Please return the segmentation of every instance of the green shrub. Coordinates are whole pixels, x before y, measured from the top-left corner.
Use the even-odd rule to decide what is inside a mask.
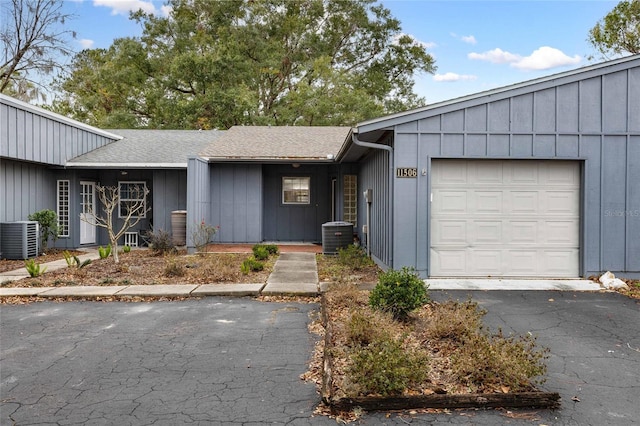
[[[271,256],[272,255],[277,255],[279,252],[278,246],[274,244],[266,244],[262,246],[265,247]]]
[[[380,275],[378,283],[370,293],[369,303],[372,308],[389,312],[397,319],[405,319],[409,313],[428,302],[429,300],[426,287],[413,268],[404,267],[400,270],[390,269]]]
[[[351,315],[347,323],[347,340],[350,346],[365,346],[375,341],[391,335],[392,331],[390,329],[393,322],[389,314],[383,312],[360,309],[356,309]]]
[[[44,272],[46,272],[47,267],[42,267],[40,264],[36,263],[34,259],[30,259],[25,261],[25,267],[30,276],[34,278],[37,277],[41,276]]]
[[[246,275],[250,272],[255,272],[262,271],[264,268],[264,264],[256,259],[253,256],[246,259],[245,259],[241,265],[241,272],[245,275]]]
[[[356,395],[378,394],[382,396],[397,395],[402,393],[411,386],[422,382],[426,377],[429,365],[427,356],[423,353],[408,351],[402,346],[402,341],[386,336],[375,340],[366,346],[360,346],[353,350],[350,358],[351,362],[347,370],[349,381],[353,384]]]
[[[455,354],[451,357],[453,373],[464,383],[475,391],[483,391],[505,386],[512,392],[527,391],[532,390],[532,384],[543,383],[547,368],[543,361],[548,357],[548,349],[537,349],[535,339],[529,335],[522,337],[504,337],[500,331],[498,335],[492,336],[482,333],[478,333],[468,336]]]
[[[60,230],[57,219],[56,213],[52,210],[44,209],[28,215],[28,219],[32,221],[37,221],[39,225],[40,240],[42,247],[42,252],[46,251],[48,244],[48,240],[51,236],[54,242],[57,240]]]
[[[360,270],[373,265],[374,263],[367,255],[365,251],[360,247],[351,244],[344,248],[338,248],[337,252],[338,254],[338,262],[339,264],[350,268],[354,270]]]
[[[123,248],[123,252],[125,253],[129,253],[131,251],[131,247],[129,245],[125,245]]]
[[[111,253],[111,245],[107,245],[106,247],[99,246],[98,250],[100,259],[106,259]]]
[[[270,253],[265,246],[261,245],[254,245],[252,248],[253,253],[255,259],[260,261],[267,260],[269,257]]]
[[[62,254],[63,254],[65,260],[69,268],[75,266],[76,262],[75,257],[71,255],[69,251],[65,250]]]
[[[162,254],[167,254],[174,253],[177,251],[174,243],[172,237],[169,232],[161,229],[155,230],[151,229],[145,233],[145,238],[151,250],[157,255]]]

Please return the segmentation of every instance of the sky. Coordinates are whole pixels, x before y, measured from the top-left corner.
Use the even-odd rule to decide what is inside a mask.
[[[401,22],[402,32],[411,36],[424,45],[435,60],[437,71],[433,74],[423,74],[416,76],[415,92],[424,97],[429,104],[541,77],[589,65],[602,60],[587,40],[589,30],[616,5],[618,1],[590,0],[538,0],[532,1],[494,0],[488,1],[382,0],[382,4]],[[141,35],[141,26],[128,19],[130,10],[142,9],[159,15],[166,15],[169,11],[161,0],[67,0],[64,5],[65,11],[77,17],[67,23],[77,34],[74,44],[78,51],[84,48],[108,48],[115,38]]]

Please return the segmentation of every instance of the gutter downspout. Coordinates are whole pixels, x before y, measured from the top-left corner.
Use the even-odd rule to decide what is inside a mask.
[[[393,255],[394,249],[393,244],[393,232],[394,224],[393,220],[394,198],[394,193],[393,189],[394,177],[393,171],[394,165],[393,147],[386,145],[360,141],[357,136],[358,134],[355,128],[352,133],[352,141],[355,145],[368,148],[386,150],[389,154],[389,175],[388,179],[389,193],[389,198],[388,215],[390,223],[388,233],[388,240],[391,246],[389,261],[389,266],[393,268]],[[370,244],[370,237],[371,229],[368,229],[367,242],[368,247]]]

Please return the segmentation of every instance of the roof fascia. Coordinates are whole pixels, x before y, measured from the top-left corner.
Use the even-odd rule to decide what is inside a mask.
[[[67,168],[83,168],[106,169],[117,169],[121,168],[142,169],[164,169],[168,168],[175,169],[187,168],[187,163],[103,163],[81,162],[68,162],[66,165]]]

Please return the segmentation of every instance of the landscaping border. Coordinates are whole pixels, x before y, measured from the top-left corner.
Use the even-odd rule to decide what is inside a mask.
[[[544,392],[540,391],[526,392],[498,393],[448,394],[443,389],[435,388],[432,395],[405,395],[389,397],[380,397],[376,396],[347,398],[334,398],[332,391],[332,382],[331,331],[326,305],[326,297],[323,293],[321,300],[322,321],[325,328],[321,396],[323,403],[330,407],[332,412],[349,411],[357,407],[366,411],[405,410],[430,408],[441,409],[474,408],[478,409],[489,408],[537,408],[554,409],[560,407],[560,395],[556,392]]]

